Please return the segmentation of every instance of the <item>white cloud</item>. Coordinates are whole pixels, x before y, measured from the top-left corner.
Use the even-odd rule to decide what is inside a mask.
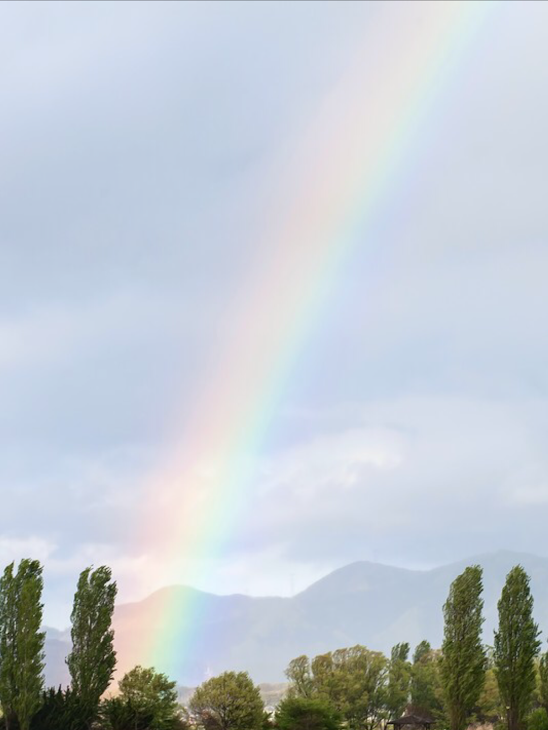
[[[512,492],[510,501],[518,505],[533,505],[542,506],[548,504],[548,484],[544,483],[545,484],[531,485],[526,485],[515,488]]]
[[[42,538],[33,536],[25,537],[8,537],[2,536],[0,539],[0,565],[4,565],[13,561],[17,562],[23,558],[30,558],[39,560],[43,563],[49,560],[57,547],[54,543]]]
[[[390,3],[157,4],[43,3],[39,6],[0,5],[2,131],[9,144],[0,174],[0,485],[5,532],[0,543],[0,559],[29,553],[47,561],[52,594],[70,596],[78,570],[91,562],[109,562],[119,575],[122,596],[184,579],[186,566],[211,590],[285,591],[290,573],[299,572],[299,587],[329,568],[360,557],[423,565],[497,546],[548,553],[540,506],[548,502],[547,346],[545,337],[548,221],[543,183],[548,163],[548,104],[540,92],[548,59],[543,32],[548,5],[508,4],[477,37],[415,142],[385,201],[334,268],[332,287],[301,342],[260,453],[240,455],[255,467],[223,548],[207,560],[160,555],[136,533],[146,521],[148,478],[184,440],[193,399],[219,361],[220,344],[232,341],[233,301],[245,302],[249,261],[260,270],[275,252],[258,248],[284,207],[304,204],[289,193],[293,156],[324,98],[336,87],[368,31],[399,11]],[[198,508],[212,498],[222,468],[205,460],[198,470],[199,492],[188,501]]]
[[[339,488],[350,489],[359,486],[359,477],[368,467],[374,471],[396,469],[401,463],[405,449],[405,439],[399,431],[380,428],[353,428],[329,435],[320,435],[305,443],[279,454],[264,468],[268,475],[261,488],[267,490],[285,489],[289,484],[292,492],[297,498],[304,500],[312,498],[316,492],[321,492],[326,485],[335,485]]]

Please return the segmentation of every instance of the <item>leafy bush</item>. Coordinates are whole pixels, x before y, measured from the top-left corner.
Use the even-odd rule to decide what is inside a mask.
[[[189,707],[191,713],[198,724],[207,730],[262,730],[264,719],[264,707],[259,690],[246,672],[226,672],[218,676],[206,681],[196,690],[190,701]]]
[[[177,699],[176,683],[168,679],[166,675],[156,672],[151,668],[145,668],[137,666],[125,675],[119,683],[120,696],[106,700],[102,704],[101,715],[107,730],[126,730],[130,728],[134,730],[176,730],[179,726],[179,709]]]
[[[527,730],[548,730],[548,714],[544,708],[539,708],[532,711],[529,715],[527,719]]]
[[[341,727],[340,716],[332,706],[323,700],[298,697],[290,697],[283,700],[278,706],[275,717],[275,726],[281,730],[337,730]]]
[[[31,720],[30,730],[78,730],[87,730],[91,722],[93,714],[77,694],[70,689],[62,690],[60,686],[57,690],[51,688],[43,694],[43,702],[41,707]]]
[[[129,727],[133,730],[148,730],[153,727],[154,719],[154,715],[153,711],[136,706],[132,702],[119,697],[108,699],[102,703],[101,714],[102,721],[106,730],[128,730]]]

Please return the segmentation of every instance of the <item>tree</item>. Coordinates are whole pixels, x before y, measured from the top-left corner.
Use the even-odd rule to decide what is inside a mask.
[[[381,653],[371,651],[365,647],[358,645],[353,647],[340,649],[334,652],[316,656],[311,662],[305,657],[300,657],[289,665],[287,675],[291,680],[290,696],[298,696],[323,700],[335,708],[351,730],[364,727],[370,729],[375,728],[386,716],[386,682],[388,661]]]
[[[430,655],[432,651],[432,648],[430,644],[427,640],[422,640],[416,647],[413,656],[413,665],[420,663],[422,660]]]
[[[9,729],[12,723],[14,714],[14,703],[17,690],[15,682],[15,668],[16,664],[15,643],[16,621],[16,605],[14,567],[14,563],[10,563],[5,569],[0,582],[0,702],[6,727]]]
[[[463,730],[481,694],[485,678],[486,661],[485,650],[481,642],[482,616],[483,603],[481,596],[483,588],[482,581],[482,569],[477,565],[465,569],[451,585],[449,595],[443,609],[445,622],[441,664],[441,679],[451,730]]]
[[[292,660],[289,665],[285,673],[290,683],[289,694],[291,696],[311,699],[314,693],[313,679],[311,672],[310,660],[307,656],[303,655]]]
[[[548,730],[548,716],[546,710],[542,707],[535,710],[528,715],[526,725],[527,730]]]
[[[80,575],[74,599],[71,621],[72,650],[67,659],[72,688],[81,698],[88,711],[88,726],[92,723],[97,714],[101,697],[108,687],[112,679],[116,662],[116,653],[113,645],[114,633],[111,627],[117,588],[115,582],[111,580],[111,570],[105,565],[93,571],[91,567],[85,569]]]
[[[337,730],[341,727],[339,715],[331,705],[323,700],[300,697],[289,697],[282,700],[276,710],[275,721],[276,727],[280,730]]]
[[[341,715],[349,728],[372,727],[378,724],[384,708],[384,687],[387,663],[385,657],[362,646],[355,646],[315,657],[311,664],[314,680],[314,685],[318,696],[333,705]]]
[[[19,565],[16,580],[17,597],[15,645],[16,654],[15,679],[17,694],[13,703],[13,708],[18,719],[21,730],[28,730],[33,716],[40,707],[44,681],[43,677],[45,632],[41,631],[43,608],[41,601],[43,588],[42,567],[37,560],[22,560]]]
[[[176,682],[171,680],[164,674],[155,672],[154,669],[137,666],[123,676],[119,683],[119,698],[123,705],[117,707],[111,706],[110,711],[111,722],[116,712],[131,718],[127,725],[135,730],[145,727],[149,730],[170,730],[175,726],[178,716],[178,709]],[[122,723],[119,728],[124,728]]]
[[[539,701],[542,707],[548,712],[548,651],[541,656],[538,668],[538,683]]]
[[[120,697],[113,697],[104,700],[101,706],[101,716],[104,726],[110,730],[149,730],[152,726],[154,719],[152,711],[136,707],[130,701],[124,700]]]
[[[489,723],[494,724],[500,720],[501,714],[500,694],[498,688],[495,673],[493,668],[486,669],[485,682],[480,696],[478,702],[475,715],[477,720],[482,723]]]
[[[498,603],[499,623],[498,629],[495,633],[494,648],[495,671],[502,702],[506,709],[508,730],[521,730],[525,728],[527,714],[530,709],[536,682],[535,671],[535,659],[540,649],[539,632],[538,627],[533,618],[533,600],[529,585],[529,577],[521,566],[515,566],[508,574]]]
[[[38,560],[22,559],[15,575],[13,562],[7,567],[0,582],[0,698],[7,728],[11,725],[16,717],[21,730],[29,730],[31,720],[40,707],[42,701],[45,633],[40,631],[43,607],[41,601],[43,587],[42,568]]]
[[[31,730],[81,730],[86,727],[88,719],[87,711],[79,696],[69,688],[62,690],[60,686],[57,690],[51,688],[43,694],[41,707],[31,721]]]
[[[200,725],[208,730],[258,730],[262,727],[264,706],[259,691],[246,672],[225,672],[219,676],[209,679],[196,689],[189,703],[190,710]]]
[[[422,641],[417,645],[413,657],[413,664],[411,668],[411,682],[410,687],[411,705],[422,709],[439,718],[443,714],[442,692],[440,673],[440,652],[432,649],[428,641]]]
[[[386,694],[386,706],[389,715],[393,717],[399,717],[405,708],[409,701],[411,674],[411,666],[408,660],[410,649],[409,643],[398,643],[392,648],[388,671],[388,682]]]

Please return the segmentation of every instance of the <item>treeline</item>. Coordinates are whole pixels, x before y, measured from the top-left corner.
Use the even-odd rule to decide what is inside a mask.
[[[80,575],[75,593],[71,618],[72,649],[66,660],[70,676],[70,687],[44,689],[45,633],[42,629],[42,614],[43,568],[37,560],[24,559],[16,569],[13,563],[7,566],[0,580],[0,704],[2,715],[0,722],[5,730],[89,730],[94,727],[109,730],[174,730],[183,723],[177,699],[176,683],[152,669],[135,667],[120,680],[116,696],[104,699],[104,695],[111,684],[116,666],[116,656],[112,623],[117,587],[108,567],[86,568]]]
[[[389,657],[361,646],[338,650],[310,659],[303,655],[291,662],[286,673],[290,683],[289,697],[278,707],[278,714],[289,711],[308,717],[304,724],[293,722],[293,728],[317,727],[332,728],[335,720],[351,730],[383,730],[391,720],[410,714],[435,723],[438,727],[462,730],[472,723],[488,723],[514,730],[548,730],[548,652],[540,656],[539,629],[533,618],[533,598],[530,591],[529,578],[521,566],[514,567],[508,575],[498,605],[499,622],[491,647],[482,643],[483,607],[483,574],[479,565],[467,568],[452,584],[444,608],[444,640],[441,649],[435,651],[426,640],[415,648],[412,657],[409,643],[396,644]]]
[[[80,574],[71,615],[72,650],[66,660],[70,676],[70,687],[44,689],[44,633],[42,629],[42,568],[38,561],[22,560],[18,567],[9,564],[0,580],[0,702],[5,730],[180,730],[191,727],[206,730],[341,730],[385,730],[390,721],[410,713],[443,729],[463,730],[471,723],[491,723],[512,730],[548,730],[548,653],[540,655],[539,629],[533,618],[533,602],[527,574],[520,565],[509,572],[498,604],[499,622],[491,647],[482,643],[483,607],[483,575],[480,566],[470,566],[452,583],[444,608],[444,639],[441,649],[434,649],[424,640],[412,652],[408,643],[396,643],[389,657],[362,646],[341,649],[311,658],[304,655],[291,661],[286,673],[290,683],[288,692],[273,714],[266,713],[259,691],[246,672],[226,672],[201,684],[184,709],[178,705],[176,683],[152,668],[135,667],[120,680],[116,696],[105,697],[117,667],[112,620],[117,589],[109,567],[87,568]]]

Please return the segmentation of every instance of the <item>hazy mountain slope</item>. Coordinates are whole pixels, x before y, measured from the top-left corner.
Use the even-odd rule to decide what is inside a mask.
[[[115,624],[121,671],[125,671],[136,663],[150,663],[153,659],[158,668],[168,672],[182,684],[194,686],[206,676],[228,669],[248,670],[256,681],[271,682],[283,681],[285,668],[291,659],[303,653],[311,655],[358,643],[387,652],[397,641],[409,641],[413,646],[425,637],[435,646],[440,646],[443,630],[442,609],[451,581],[467,564],[480,563],[485,569],[485,642],[491,643],[496,620],[497,603],[508,569],[520,562],[531,575],[531,582],[536,601],[536,615],[541,627],[548,631],[548,558],[499,551],[428,571],[413,571],[366,562],[358,562],[335,571],[293,598],[253,598],[239,595],[217,596],[178,586],[164,589],[137,603],[121,605],[116,609]],[[49,676],[61,676],[59,636],[48,640],[48,654],[56,665],[49,669]],[[146,646],[146,642],[160,635],[159,652],[154,656]],[[166,605],[170,607],[171,620],[162,628]],[[184,633],[185,617],[190,621],[193,629],[190,635]]]
[[[46,635],[45,651],[46,655],[46,662],[45,677],[47,686],[67,686],[69,679],[68,669],[65,662],[65,658],[70,650],[70,636],[66,636],[64,632],[60,632],[54,629],[48,628]]]

